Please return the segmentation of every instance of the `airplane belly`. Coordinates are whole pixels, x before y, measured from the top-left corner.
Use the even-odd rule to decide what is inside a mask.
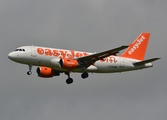
[[[118,58],[116,61],[117,62],[101,62],[99,61],[95,63],[96,68],[97,66],[98,72],[99,73],[106,73],[119,72],[121,69],[120,62]]]

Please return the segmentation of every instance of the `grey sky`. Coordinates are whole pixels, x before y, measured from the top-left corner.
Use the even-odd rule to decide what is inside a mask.
[[[167,120],[167,87],[166,74],[167,60],[166,55],[167,47],[166,49],[167,13],[167,1],[163,0],[115,0],[86,0],[82,1],[76,0],[16,0],[0,0],[0,52],[1,59],[0,64],[1,69],[0,72],[0,120],[34,120],[59,119],[63,120],[67,119],[72,120],[84,120],[88,119],[93,120],[109,119],[116,120]],[[7,54],[16,48],[23,45],[36,45],[61,48],[78,50],[83,51],[96,52],[129,44],[143,31],[151,32],[151,37],[147,51],[146,58],[161,57],[161,60],[154,62],[154,68],[124,73],[108,74],[90,74],[89,78],[85,80],[81,79],[80,74],[71,74],[75,82],[71,85],[66,85],[65,81],[67,76],[63,75],[49,79],[38,78],[36,72],[36,67],[33,67],[33,75],[27,77],[28,66],[15,63],[11,61],[7,58]]]

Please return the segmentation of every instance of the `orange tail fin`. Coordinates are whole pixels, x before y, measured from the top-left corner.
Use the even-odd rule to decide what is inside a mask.
[[[142,32],[136,39],[132,44],[130,44],[128,48],[121,56],[124,57],[135,59],[140,60],[144,60],[144,57],[146,52],[148,41],[149,41],[150,33],[146,32]]]

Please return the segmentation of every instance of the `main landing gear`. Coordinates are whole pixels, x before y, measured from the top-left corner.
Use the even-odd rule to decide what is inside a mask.
[[[68,77],[66,81],[67,84],[69,84],[73,83],[73,79],[71,78],[70,77],[70,73],[69,72],[65,72],[65,73]]]
[[[32,71],[32,65],[28,65],[29,67],[29,72],[28,70],[27,75],[31,75],[32,73],[31,69]]]
[[[81,75],[82,78],[84,79],[88,77],[90,75],[86,72],[83,72]]]
[[[72,84],[73,83],[73,79],[70,77],[70,73],[69,72],[65,72],[65,73],[68,77],[66,81],[67,84]],[[82,78],[84,79],[88,77],[90,75],[86,72],[83,72],[81,75]]]

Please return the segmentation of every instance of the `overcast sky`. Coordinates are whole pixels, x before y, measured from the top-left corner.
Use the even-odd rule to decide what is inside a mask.
[[[88,120],[167,120],[167,61],[166,55],[167,49],[167,0],[81,0],[7,0],[0,0],[0,54],[1,58],[0,63],[0,120]],[[65,82],[67,76],[63,74],[60,76],[48,79],[39,78],[36,73],[36,66],[33,67],[33,74],[27,77],[28,66],[12,62],[7,57],[8,53],[23,45],[35,45],[59,48],[79,50],[80,51],[97,52],[129,44],[143,31],[151,32],[151,36],[145,58],[147,59],[160,56],[161,60],[154,62],[154,67],[142,70],[123,73],[107,74],[91,74],[86,80],[82,80],[79,74],[72,73],[71,76],[74,80],[74,84],[68,85]]]

